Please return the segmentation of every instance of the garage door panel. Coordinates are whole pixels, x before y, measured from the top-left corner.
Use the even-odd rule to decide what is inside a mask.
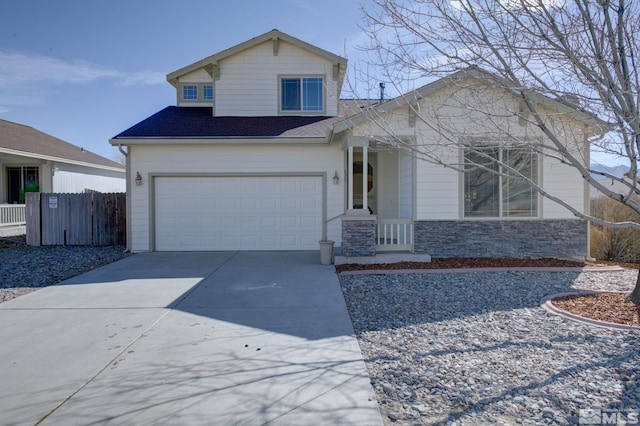
[[[158,177],[155,183],[155,200],[156,250],[315,250],[322,233],[322,181],[320,177],[202,177],[184,178]]]

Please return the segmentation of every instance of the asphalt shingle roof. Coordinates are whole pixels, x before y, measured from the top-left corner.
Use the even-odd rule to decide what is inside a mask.
[[[0,152],[2,148],[10,150],[58,158],[62,160],[68,160],[124,169],[122,165],[116,162],[45,133],[28,126],[0,119]]]
[[[334,118],[325,116],[264,116],[254,117],[212,116],[212,107],[183,107],[169,106],[119,134],[113,139],[126,138],[170,138],[174,137],[195,138],[215,137],[224,138],[244,137],[249,138],[272,137],[282,136],[292,130]],[[317,136],[321,136],[325,133],[321,133]]]

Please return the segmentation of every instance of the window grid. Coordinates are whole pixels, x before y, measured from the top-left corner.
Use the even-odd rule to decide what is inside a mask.
[[[206,100],[212,100],[213,98],[213,86],[211,85],[204,85],[203,88],[203,99]]]
[[[198,94],[197,85],[184,85],[183,88],[183,99],[186,100],[197,100],[198,98]]]

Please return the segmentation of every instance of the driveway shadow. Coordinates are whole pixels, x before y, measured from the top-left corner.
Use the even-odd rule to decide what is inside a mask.
[[[353,330],[334,268],[320,265],[317,252],[243,252],[235,255],[207,277],[186,296],[177,299],[169,306],[178,310],[256,329],[296,336],[311,340],[323,339],[330,337],[353,335]]]

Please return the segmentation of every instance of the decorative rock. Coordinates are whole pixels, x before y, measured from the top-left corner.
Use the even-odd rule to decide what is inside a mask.
[[[580,408],[614,408],[626,411],[640,406],[640,335],[636,332],[597,328],[551,315],[538,306],[544,296],[575,288],[627,291],[634,286],[637,270],[604,273],[530,273],[517,272],[413,275],[364,275],[340,277],[342,288],[364,358],[373,382],[380,384],[374,388],[381,406],[394,425],[423,424],[578,424],[577,414]]]

